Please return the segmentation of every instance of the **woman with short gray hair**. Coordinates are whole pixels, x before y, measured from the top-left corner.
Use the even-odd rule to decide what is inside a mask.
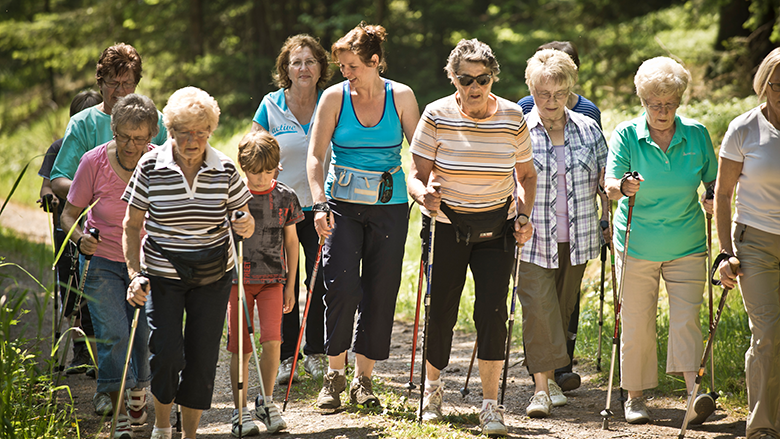
[[[149,331],[143,307],[137,328],[127,380],[126,402],[120,384],[134,310],[125,300],[125,293],[130,282],[122,250],[122,225],[126,203],[121,200],[124,189],[142,155],[154,148],[149,142],[158,132],[158,112],[151,99],[142,95],[130,94],[119,99],[113,109],[111,124],[114,135],[112,140],[84,154],[76,171],[61,220],[65,230],[72,228],[83,210],[97,202],[87,214],[84,230],[76,226],[71,236],[81,254],[82,264],[86,255],[92,255],[83,291],[87,298],[97,340],[98,377],[97,382],[97,394],[108,393],[114,410],[119,410],[115,438],[132,438],[131,424],[142,425],[147,419],[146,389],[152,379],[148,361],[149,351],[147,345]],[[92,228],[99,229],[99,240],[86,231]]]
[[[628,392],[629,399],[625,404],[625,420],[630,423],[647,423],[650,419],[642,390],[657,387],[656,321],[660,278],[664,279],[669,299],[669,324],[667,373],[684,376],[688,392],[692,391],[703,348],[699,315],[706,278],[706,246],[703,208],[711,214],[713,201],[698,198],[697,190],[702,182],[707,187],[714,182],[717,172],[717,161],[708,131],[701,123],[675,114],[691,76],[686,69],[670,58],[660,57],[644,61],[635,75],[636,90],[645,111],[640,117],[620,124],[611,136],[606,175],[606,191],[611,200],[619,200],[614,220],[615,251],[626,256],[617,260],[618,278],[626,280],[620,287],[622,293],[621,384]],[[714,401],[707,393],[697,396],[690,423],[701,423],[715,410]],[[635,199],[629,244],[625,242],[630,198]]]

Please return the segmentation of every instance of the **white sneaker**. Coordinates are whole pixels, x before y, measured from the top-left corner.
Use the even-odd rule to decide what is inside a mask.
[[[566,405],[568,400],[566,396],[563,394],[562,390],[556,382],[552,379],[548,379],[549,397],[552,403],[553,407],[560,407]]]
[[[172,439],[172,427],[163,428],[159,428],[155,426],[153,429],[150,439]]]
[[[497,406],[490,402],[485,409],[480,412],[479,416],[482,433],[490,437],[503,437],[507,435],[507,429],[503,417],[505,411],[504,406],[500,405]]]
[[[133,439],[134,437],[133,431],[131,425],[131,420],[128,416],[120,413],[117,417],[117,422],[113,437],[113,439]]]
[[[443,384],[435,387],[426,387],[423,401],[422,414],[421,418],[423,422],[434,423],[442,421],[443,417],[441,406],[442,406],[443,396]]]
[[[241,436],[246,436],[259,435],[259,427],[253,422],[251,414],[245,406],[242,411],[241,424],[239,422],[238,409],[234,409],[231,420],[232,424],[232,435],[239,438],[239,425],[241,426]]]
[[[552,403],[547,393],[543,391],[539,391],[530,399],[530,403],[526,409],[526,414],[532,418],[543,418],[549,416],[552,408]]]
[[[282,386],[287,386],[289,382],[294,357],[290,357],[280,362],[277,373],[276,384]],[[300,380],[297,372],[293,377],[293,383],[296,383]],[[300,362],[296,362],[296,371],[300,366]]]
[[[637,397],[635,398],[631,398],[626,401],[624,407],[626,423],[634,424],[643,424],[649,422],[650,418],[644,397]]]
[[[145,423],[148,416],[146,388],[140,389],[128,389],[126,392],[126,406],[130,420],[133,425],[141,425]]]
[[[312,355],[307,355],[303,362],[304,366],[304,370],[309,374],[316,380],[321,380],[327,371],[328,365],[328,357],[324,354],[310,354]]]
[[[108,416],[113,414],[113,405],[110,396],[106,393],[98,392],[93,395],[93,406],[96,414],[102,416]]]
[[[267,407],[261,405],[255,407],[255,415],[259,420],[263,422],[266,428],[269,433],[276,433],[287,428],[287,425],[277,407],[274,403],[270,403]]]

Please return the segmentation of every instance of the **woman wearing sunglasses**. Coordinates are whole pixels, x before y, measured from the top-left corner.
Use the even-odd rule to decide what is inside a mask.
[[[406,190],[400,155],[404,136],[410,139],[419,118],[419,111],[415,96],[409,87],[380,77],[386,66],[382,44],[387,36],[383,27],[362,23],[332,45],[332,59],[337,60],[346,81],[328,88],[323,94],[315,117],[307,164],[312,196],[315,228],[321,238],[327,238],[323,250],[323,276],[327,291],[325,295],[325,348],[329,364],[317,402],[319,408],[332,409],[340,407],[340,395],[346,388],[345,366],[347,350],[352,346],[356,359],[355,376],[350,388],[351,403],[366,406],[381,404],[372,391],[371,377],[375,361],[388,358],[396,298],[401,280],[404,245],[408,227]],[[332,162],[326,181],[322,168],[332,141]],[[359,315],[353,343],[353,322],[356,309]]]
[[[499,66],[490,47],[476,39],[460,41],[450,54],[445,70],[456,92],[428,105],[419,123],[410,147],[412,161],[408,191],[423,213],[423,240],[426,247],[432,212],[436,212],[437,227],[434,239],[435,261],[432,270],[425,392],[421,417],[428,423],[442,420],[443,385],[440,373],[448,364],[460,298],[469,266],[474,277],[475,289],[474,318],[477,331],[479,368],[484,399],[479,417],[483,434],[502,437],[508,433],[503,419],[504,407],[498,405],[498,386],[504,358],[507,335],[507,292],[514,259],[516,242],[525,243],[534,232],[530,222],[524,225],[531,213],[536,189],[536,173],[533,166],[531,142],[521,109],[517,104],[491,94],[492,84],[498,80]]]

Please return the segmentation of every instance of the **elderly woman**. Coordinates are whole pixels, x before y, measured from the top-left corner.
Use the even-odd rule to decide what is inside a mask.
[[[143,424],[147,419],[146,392],[151,376],[149,368],[147,341],[149,329],[145,321],[139,322],[132,351],[132,366],[127,382],[127,405],[119,387],[130,334],[134,308],[125,302],[127,288],[130,283],[122,249],[122,223],[127,204],[121,198],[140,157],[151,149],[149,142],[158,132],[158,112],[150,98],[141,95],[131,94],[120,99],[115,106],[111,119],[115,139],[84,154],[74,178],[62,216],[62,223],[67,231],[75,225],[82,211],[97,201],[95,205],[87,214],[85,230],[94,227],[100,231],[99,240],[76,227],[71,236],[82,255],[92,255],[84,289],[98,342],[97,347],[99,375],[97,382],[97,393],[109,393],[114,410],[119,410],[115,438],[132,438],[131,424]]]
[[[536,184],[536,175],[532,161],[531,141],[520,106],[491,93],[492,84],[498,80],[499,65],[490,47],[476,39],[460,41],[450,54],[445,69],[448,78],[455,87],[455,93],[428,105],[419,123],[410,148],[413,157],[409,181],[409,193],[420,206],[423,216],[423,231],[429,228],[432,212],[438,212],[436,233],[434,238],[435,262],[432,270],[426,378],[422,415],[423,421],[434,422],[442,419],[443,384],[439,375],[448,364],[460,298],[469,266],[475,281],[474,321],[477,331],[479,368],[484,399],[479,417],[483,434],[492,436],[508,434],[503,418],[504,408],[497,403],[499,377],[505,353],[508,285],[513,266],[515,242],[524,243],[532,236],[533,229],[530,223],[520,227],[519,217],[531,215]],[[488,218],[493,230],[482,233],[480,228],[470,228],[476,215]]]
[[[525,79],[534,100],[534,107],[526,117],[533,147],[534,162],[538,179],[535,203],[531,220],[537,227],[521,258],[518,294],[523,310],[523,335],[527,365],[535,383],[534,395],[526,411],[529,417],[548,417],[552,407],[566,405],[567,399],[554,379],[555,369],[568,366],[571,362],[567,349],[569,320],[578,302],[580,285],[588,260],[597,257],[600,247],[597,191],[606,164],[607,148],[601,129],[592,119],[568,109],[565,104],[577,79],[577,66],[565,52],[549,49],[537,51],[527,64]],[[608,220],[608,206],[603,206],[601,220]]]
[[[721,146],[715,201],[715,209],[722,254],[735,254],[742,264],[738,273],[732,273],[725,261],[720,264],[721,281],[725,287],[734,288],[737,275],[752,333],[751,344],[745,356],[746,381],[750,414],[747,419],[746,434],[747,439],[775,439],[780,437],[780,395],[777,391],[777,384],[780,380],[780,216],[777,208],[780,204],[780,175],[777,170],[780,159],[780,56],[780,48],[776,48],[767,55],[760,65],[754,78],[753,87],[758,97],[766,102],[734,119],[730,124]],[[731,202],[736,186],[736,199],[732,233]]]
[[[644,62],[637,71],[634,82],[645,113],[618,126],[611,137],[606,174],[606,189],[610,199],[620,200],[614,220],[615,251],[622,254],[628,244],[626,259],[617,260],[618,277],[626,280],[620,287],[622,294],[621,382],[629,397],[625,404],[625,416],[628,423],[647,423],[650,419],[642,391],[657,386],[656,322],[659,282],[663,276],[669,300],[669,325],[666,373],[683,375],[689,392],[691,392],[703,349],[699,317],[706,277],[706,250],[704,216],[696,194],[700,184],[711,185],[717,174],[717,162],[707,128],[695,121],[675,114],[691,75],[678,62],[666,57],[657,57]],[[714,401],[706,394],[697,398],[692,423],[702,423],[714,409]],[[629,197],[635,197],[629,244],[625,241]],[[709,213],[713,202],[702,200],[702,204]],[[635,171],[641,174],[637,180],[625,173]]]
[[[409,140],[419,119],[418,104],[410,87],[380,77],[386,66],[383,44],[387,36],[384,27],[362,23],[332,45],[332,59],[337,60],[345,81],[325,90],[315,119],[307,166],[312,195],[315,227],[320,236],[327,238],[323,250],[323,272],[326,289],[325,299],[325,346],[329,364],[317,402],[317,407],[333,409],[340,406],[340,393],[346,389],[345,365],[347,349],[352,345],[354,314],[359,311],[353,347],[356,358],[355,374],[350,389],[350,402],[366,406],[379,405],[381,401],[373,394],[371,378],[375,361],[388,359],[396,299],[401,280],[404,245],[408,227],[405,177],[400,163],[404,134]],[[323,171],[328,149],[332,141],[333,160],[325,183]]]
[[[313,200],[307,177],[306,160],[310,137],[310,129],[322,91],[332,76],[332,72],[328,67],[328,54],[314,37],[304,34],[288,37],[277,58],[274,82],[280,89],[265,96],[259,106],[253,120],[253,130],[265,130],[274,135],[280,145],[281,169],[277,179],[294,190],[304,211],[304,220],[296,224],[297,233],[306,257],[306,285],[315,282],[306,325],[306,343],[303,348],[306,358],[303,363],[305,370],[318,380],[323,376],[327,366],[327,360],[324,349],[324,309],[323,298],[325,291],[320,270],[317,282],[311,279],[318,248],[318,237],[313,224],[314,214],[312,210]],[[277,381],[280,385],[289,381],[300,327],[300,315],[298,311],[299,282],[295,281],[295,305],[292,312],[284,314],[282,322],[283,339]],[[323,164],[327,170],[328,161]]]
[[[150,329],[149,345],[152,376],[151,386],[156,414],[152,439],[171,439],[170,413],[173,400],[182,408],[183,437],[194,439],[202,411],[210,408],[220,342],[232,280],[230,273],[234,265],[230,229],[247,238],[254,232],[254,222],[246,205],[251,196],[231,159],[208,145],[208,139],[218,125],[220,111],[216,101],[204,91],[193,87],[185,87],[172,94],[163,112],[164,122],[171,137],[165,144],[142,157],[122,197],[128,204],[124,220],[123,248],[130,282],[126,300],[135,305],[145,305]],[[228,224],[237,209],[248,213]],[[144,224],[147,233],[142,245],[141,234]],[[182,324],[185,310],[187,314],[183,335]],[[142,281],[149,281],[149,287],[142,287]]]

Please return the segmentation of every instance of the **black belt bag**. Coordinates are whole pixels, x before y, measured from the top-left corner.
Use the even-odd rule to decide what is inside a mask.
[[[512,199],[510,195],[502,207],[495,210],[484,212],[468,214],[460,214],[455,212],[442,201],[440,207],[455,228],[456,234],[456,240],[458,243],[463,242],[467,245],[496,239],[504,236],[511,227],[511,222],[507,221],[508,214]]]
[[[187,286],[192,287],[202,286],[210,284],[222,278],[226,274],[229,258],[229,253],[230,241],[229,237],[225,239],[224,243],[210,249],[188,252],[182,252],[166,250],[147,235],[147,240],[153,249],[164,256],[173,266],[181,279]]]

